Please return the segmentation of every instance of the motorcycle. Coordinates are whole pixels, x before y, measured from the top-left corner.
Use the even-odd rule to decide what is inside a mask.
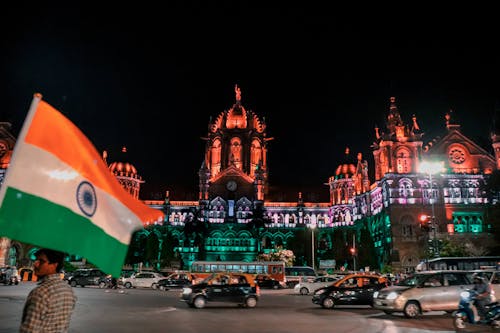
[[[453,325],[456,331],[459,332],[464,331],[473,325],[482,325],[489,326],[493,328],[500,328],[500,303],[496,302],[489,304],[485,307],[486,315],[481,321],[476,305],[477,291],[470,289],[464,291],[460,294],[459,309],[453,313]]]

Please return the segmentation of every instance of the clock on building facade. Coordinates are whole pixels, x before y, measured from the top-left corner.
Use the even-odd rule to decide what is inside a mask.
[[[231,191],[235,191],[237,188],[237,183],[233,180],[226,182],[226,186],[227,190]]]

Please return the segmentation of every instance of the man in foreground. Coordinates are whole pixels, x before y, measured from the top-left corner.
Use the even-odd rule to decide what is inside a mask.
[[[62,280],[59,273],[63,267],[64,257],[64,253],[49,249],[40,249],[35,253],[34,272],[39,278],[38,286],[33,289],[28,296],[23,311],[20,332],[28,332],[32,333],[36,332],[53,333],[67,332],[69,327],[70,319],[72,313],[76,302],[76,297],[73,292],[72,288],[66,281]]]

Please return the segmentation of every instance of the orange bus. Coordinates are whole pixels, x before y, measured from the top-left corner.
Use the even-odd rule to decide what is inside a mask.
[[[283,285],[286,285],[285,270],[285,262],[281,261],[258,261],[254,262],[234,261],[194,261],[191,265],[190,271],[197,279],[203,279],[215,272],[233,272],[255,274],[266,274],[278,281]]]

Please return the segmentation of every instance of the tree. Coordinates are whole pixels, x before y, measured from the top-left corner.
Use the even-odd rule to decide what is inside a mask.
[[[262,253],[258,255],[257,260],[262,261],[284,261],[286,267],[292,266],[295,260],[295,256],[293,252],[294,251],[284,249],[281,247],[277,247],[273,252],[269,253]]]

